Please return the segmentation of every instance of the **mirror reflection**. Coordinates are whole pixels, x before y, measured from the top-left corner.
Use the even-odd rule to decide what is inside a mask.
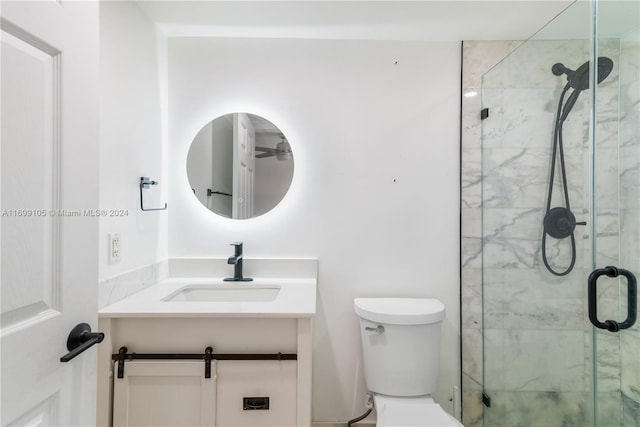
[[[280,129],[267,119],[253,114],[238,112],[219,117],[206,124],[195,137],[190,147],[187,159],[187,175],[193,193],[203,205],[216,214],[233,219],[246,219],[259,216],[271,210],[283,199],[289,188],[292,180],[294,164],[291,148],[286,137]]]

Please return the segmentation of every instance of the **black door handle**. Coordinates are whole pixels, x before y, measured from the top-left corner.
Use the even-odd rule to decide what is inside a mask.
[[[601,329],[605,329],[611,332],[617,332],[622,329],[627,329],[634,325],[636,320],[637,304],[637,284],[635,276],[630,271],[612,266],[608,266],[603,268],[594,270],[589,276],[588,281],[588,303],[589,319],[594,326]],[[596,290],[598,278],[604,275],[611,277],[617,277],[620,275],[626,277],[628,290],[627,295],[627,317],[623,322],[619,322],[612,320],[607,320],[600,322],[597,317],[597,292]]]
[[[60,358],[60,362],[68,362],[95,344],[102,342],[104,338],[104,333],[98,332],[91,332],[91,327],[86,323],[80,323],[73,328],[68,336],[67,345],[68,353]]]

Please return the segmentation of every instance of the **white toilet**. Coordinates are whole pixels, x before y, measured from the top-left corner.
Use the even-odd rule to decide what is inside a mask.
[[[374,393],[374,403],[377,415],[377,427],[403,427],[416,426],[428,427],[464,426],[431,399],[431,393],[436,390],[439,366],[441,324],[445,314],[445,306],[437,299],[417,298],[355,298],[354,303],[354,310],[359,317],[363,351],[365,381],[369,390]]]

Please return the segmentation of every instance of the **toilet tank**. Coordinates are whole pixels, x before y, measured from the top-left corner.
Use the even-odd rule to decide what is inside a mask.
[[[414,396],[430,394],[436,391],[439,366],[441,324],[445,314],[445,307],[439,300],[426,298],[355,298],[354,303],[354,310],[359,317],[362,342],[365,381],[369,390],[378,393],[395,396]]]

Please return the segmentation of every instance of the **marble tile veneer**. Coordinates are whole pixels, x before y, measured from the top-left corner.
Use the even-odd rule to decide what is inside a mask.
[[[169,277],[169,270],[168,261],[164,260],[105,280],[99,282],[99,310],[109,305],[119,301],[130,295],[136,293]]]

